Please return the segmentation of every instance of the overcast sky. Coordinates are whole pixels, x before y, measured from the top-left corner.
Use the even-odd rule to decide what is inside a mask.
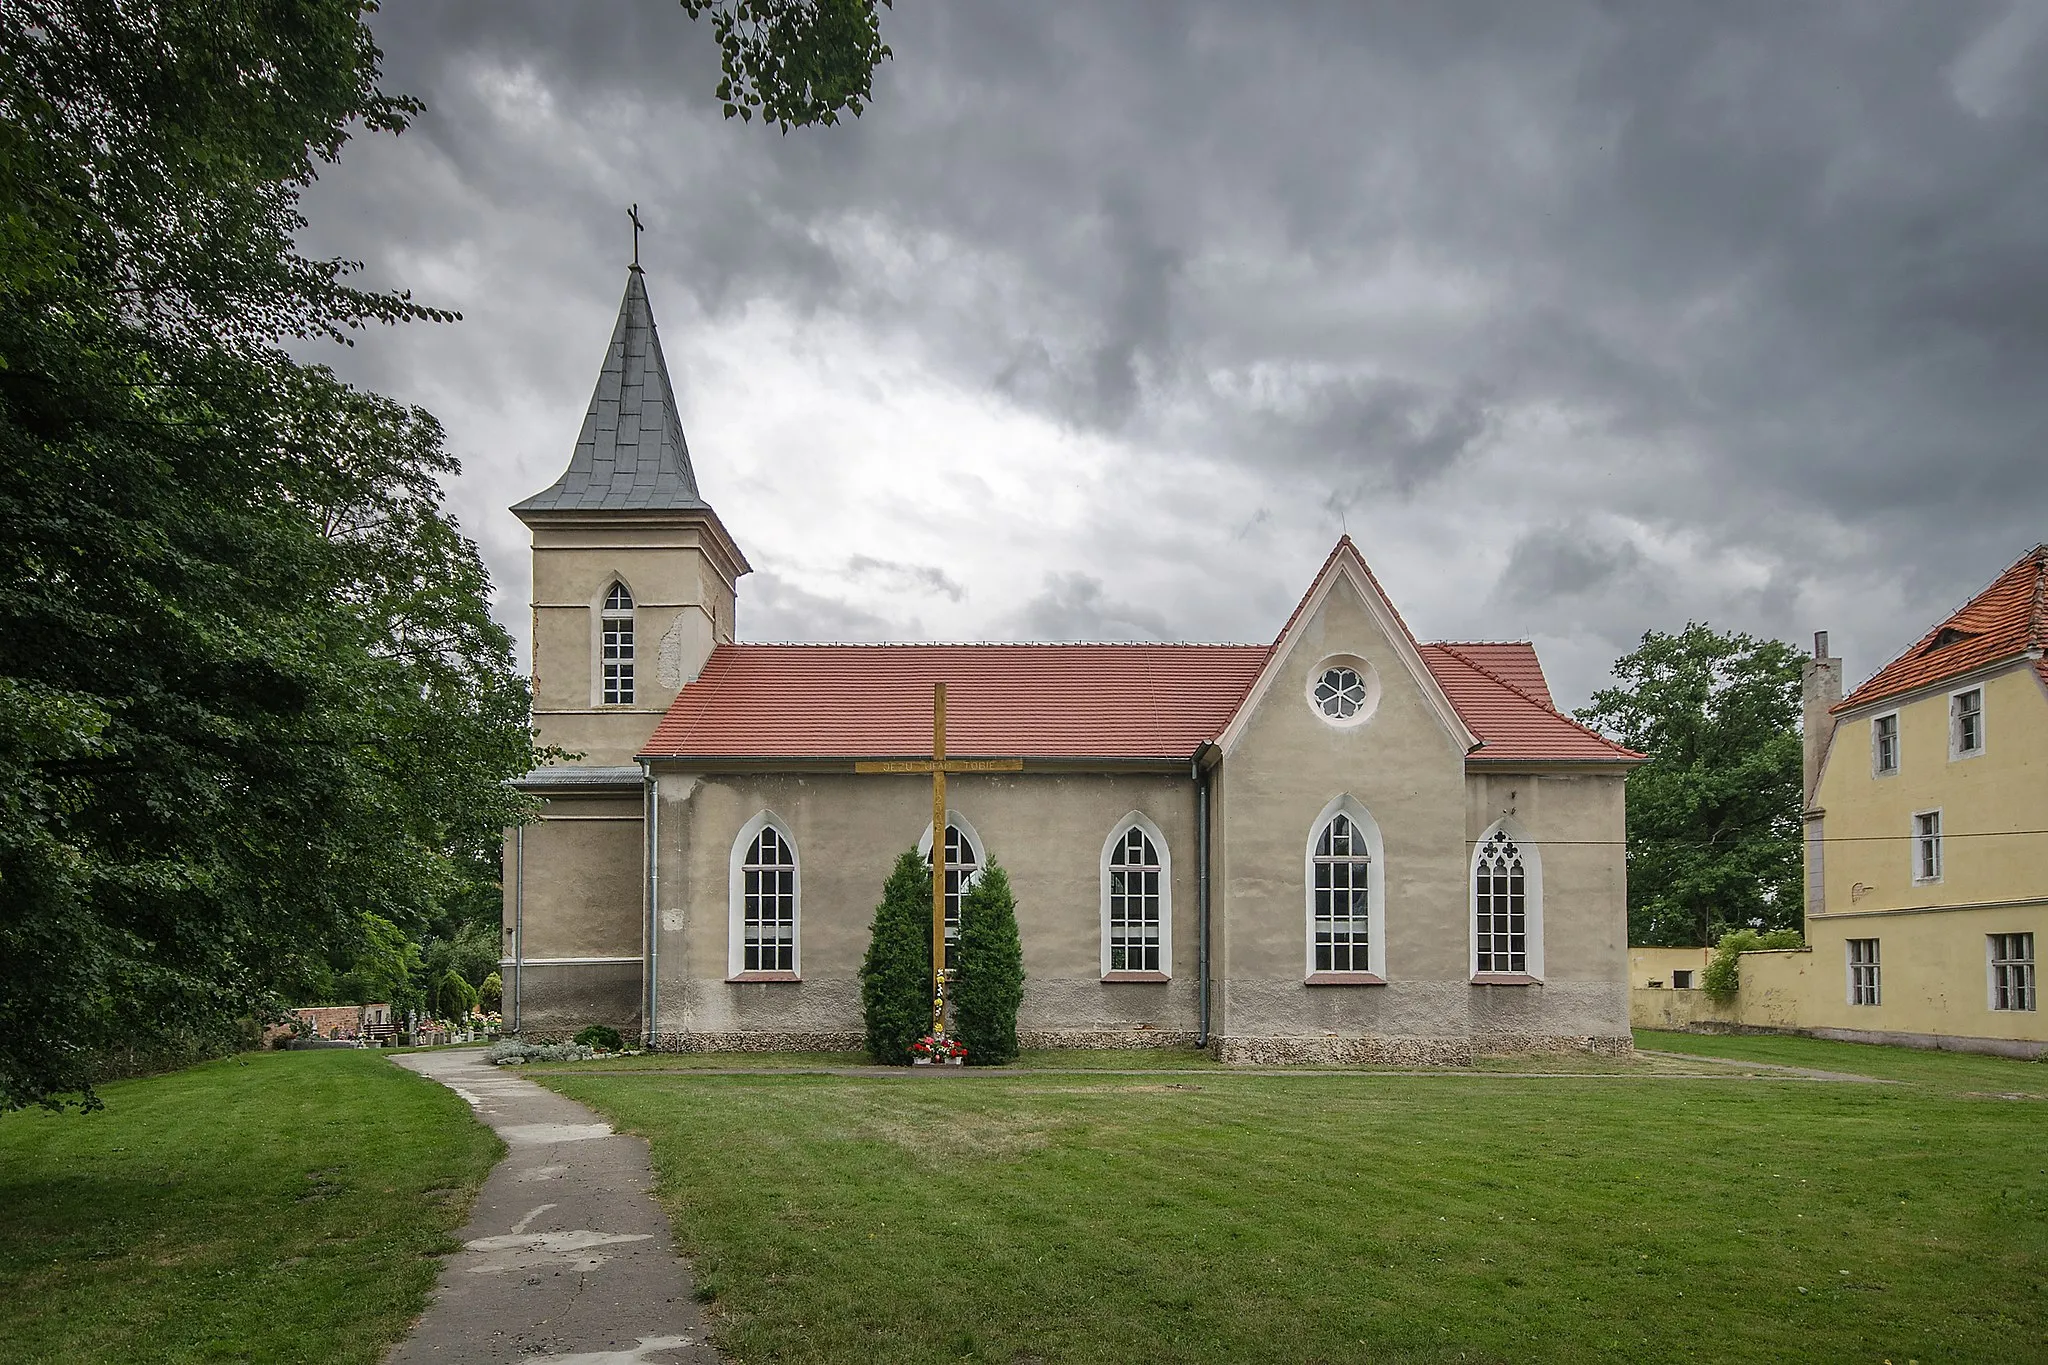
[[[2048,3],[1359,4],[900,2],[882,18],[894,54],[858,122],[786,135],[718,117],[714,41],[670,0],[580,4],[400,0],[374,19],[391,87],[429,106],[403,137],[360,139],[308,198],[310,249],[366,261],[368,279],[465,314],[318,353],[356,381],[433,410],[465,466],[450,500],[494,571],[501,619],[526,639],[527,533],[504,507],[552,482],[570,455],[625,284],[631,202],[649,225],[641,254],[701,486],[757,569],[739,585],[741,639],[1269,639],[1346,527],[1422,639],[1534,639],[1563,706],[1579,705],[1644,631],[1697,621],[1802,642],[1825,627],[1858,682],[2048,533]]]

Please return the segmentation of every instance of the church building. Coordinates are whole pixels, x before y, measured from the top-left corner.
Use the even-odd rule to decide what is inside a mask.
[[[577,755],[518,784],[544,802],[540,820],[507,832],[504,978],[512,1027],[538,1037],[604,1021],[674,1051],[860,1048],[860,967],[882,885],[901,850],[945,840],[949,930],[978,867],[999,859],[1013,883],[1027,977],[1019,1031],[1024,1047],[1205,1046],[1223,1060],[1457,1064],[1483,1052],[1629,1048],[1623,787],[1639,756],[1562,715],[1529,643],[1419,643],[1348,536],[1337,543],[1271,644],[773,644],[738,639],[737,586],[751,565],[698,487],[640,269],[634,267],[574,455],[556,483],[513,508],[532,532],[533,716],[540,739]],[[948,756],[1020,763],[948,777],[945,829],[934,830],[930,777],[856,768],[932,756],[934,683],[946,684]]]

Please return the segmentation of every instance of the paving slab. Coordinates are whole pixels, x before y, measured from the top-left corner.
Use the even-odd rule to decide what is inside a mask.
[[[616,1133],[592,1110],[486,1061],[482,1049],[403,1054],[392,1061],[453,1089],[510,1149],[487,1178],[461,1236],[464,1245],[443,1267],[432,1301],[411,1332],[386,1358],[390,1365],[503,1362],[519,1365],[714,1365],[722,1359],[708,1343],[689,1268],[674,1252],[668,1220],[652,1196],[653,1176],[645,1140]]]

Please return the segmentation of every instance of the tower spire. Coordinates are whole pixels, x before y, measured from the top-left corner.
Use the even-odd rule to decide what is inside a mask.
[[[709,510],[699,491],[636,251],[639,222],[635,205],[636,262],[631,266],[614,331],[572,457],[562,475],[547,489],[513,506],[515,512],[614,510]]]

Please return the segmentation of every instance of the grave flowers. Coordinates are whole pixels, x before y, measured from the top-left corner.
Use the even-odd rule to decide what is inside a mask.
[[[913,1065],[964,1065],[967,1054],[964,1044],[940,1035],[927,1035],[918,1039],[910,1048]]]

